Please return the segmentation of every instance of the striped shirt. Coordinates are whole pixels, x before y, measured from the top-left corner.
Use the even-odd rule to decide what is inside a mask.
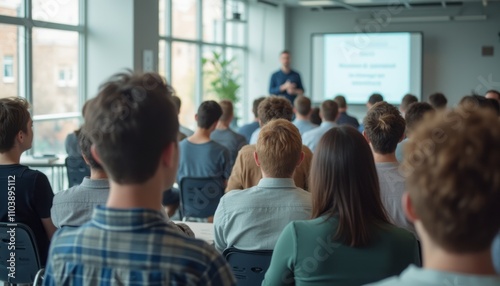
[[[92,220],[78,228],[62,229],[58,231],[52,241],[43,285],[227,285],[235,285],[235,281],[229,266],[223,257],[219,255],[215,249],[203,241],[187,237],[179,233],[164,221],[163,216],[160,212],[143,209],[114,209],[98,206],[94,211]]]

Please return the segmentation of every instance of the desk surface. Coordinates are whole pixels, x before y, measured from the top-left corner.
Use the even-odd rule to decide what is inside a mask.
[[[209,243],[209,244],[213,244],[214,240],[214,230],[213,225],[212,223],[196,222],[191,222],[173,221],[176,223],[183,223],[189,226],[195,235],[195,238],[197,238],[205,241]]]

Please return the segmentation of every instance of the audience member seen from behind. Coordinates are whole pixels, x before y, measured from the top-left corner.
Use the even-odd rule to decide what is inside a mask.
[[[491,99],[497,99],[495,100],[500,101],[500,92],[496,90],[488,90],[485,95],[486,98]]]
[[[220,251],[232,246],[244,250],[266,250],[273,249],[282,229],[291,221],[309,219],[311,214],[311,194],[297,187],[293,180],[293,174],[304,158],[302,150],[302,143],[299,131],[293,124],[284,119],[278,119],[270,122],[263,127],[259,137],[254,155],[255,163],[261,169],[262,177],[257,186],[243,190],[236,190],[228,193],[222,197],[214,217],[215,241],[216,248]]]
[[[379,102],[385,101],[382,95],[378,93],[373,93],[369,98],[367,103],[366,104],[367,109],[370,110],[373,105]],[[361,132],[365,131],[364,130],[364,125],[363,123],[359,126],[358,130]]]
[[[185,138],[193,135],[195,133],[190,129],[181,125],[179,125],[178,141],[182,141]],[[174,95],[171,98],[176,108],[177,115],[179,115],[181,110],[181,104],[182,104],[181,100],[178,96]]]
[[[220,144],[228,149],[230,156],[230,168],[233,165],[239,150],[245,145],[247,144],[245,137],[237,133],[230,129],[230,125],[234,117],[233,105],[231,101],[224,100],[218,103],[220,104],[222,110],[222,114],[218,122],[215,130],[211,133],[210,138],[214,141]]]
[[[354,117],[347,114],[347,104],[346,99],[343,95],[339,95],[334,98],[334,101],[338,104],[339,108],[339,116],[336,122],[337,122],[338,125],[349,125],[357,129],[359,128],[359,124],[358,120]]]
[[[201,285],[236,285],[231,270],[226,261],[208,243],[182,235],[164,221],[161,202],[162,193],[174,183],[179,159],[177,137],[179,126],[175,107],[170,99],[171,89],[157,73],[135,74],[124,73],[115,75],[101,87],[96,98],[91,101],[83,130],[93,143],[91,154],[95,160],[101,163],[110,180],[110,191],[106,206],[98,206],[94,211],[91,221],[78,228],[60,231],[51,244],[50,257],[44,280],[44,285],[139,285],[165,285],[178,284]],[[133,96],[135,89],[146,91],[143,97]],[[152,128],[162,121],[162,128]],[[125,109],[129,111],[126,117],[121,111]],[[144,85],[155,88],[144,89]]]
[[[411,266],[400,275],[372,285],[395,285],[399,286],[412,285],[426,286],[453,285],[495,286],[500,285],[500,276],[494,272],[491,251],[492,243],[500,228],[500,167],[498,163],[500,159],[500,122],[495,114],[485,109],[477,109],[473,110],[460,107],[451,111],[444,111],[424,120],[412,135],[412,140],[407,143],[404,165],[404,169],[407,175],[407,190],[403,202],[404,208],[408,218],[414,222],[421,241],[423,257],[423,268]],[[432,151],[428,148],[432,143]]]
[[[429,97],[428,102],[433,108],[437,110],[444,109],[447,107],[447,103],[448,103],[446,96],[442,93],[438,93],[440,92],[432,94]]]
[[[331,100],[326,100],[321,104],[320,111],[320,115],[322,122],[320,126],[303,134],[302,138],[305,146],[306,145],[313,153],[317,145],[323,135],[330,129],[339,126],[335,122],[338,118],[339,115],[338,110],[338,105],[335,101]]]
[[[81,153],[78,136],[81,130],[81,127],[73,132],[67,135],[66,139],[65,140],[65,149],[67,153],[68,157],[81,157]],[[87,103],[85,103],[82,109],[82,115],[84,118],[87,105]]]
[[[255,117],[253,122],[250,123],[242,126],[238,129],[238,133],[244,136],[248,145],[250,142],[251,137],[253,133],[253,132],[259,128],[258,115],[257,111],[260,103],[261,102],[265,99],[265,97],[261,97],[256,99],[253,101],[252,111]]]
[[[298,129],[301,135],[308,131],[309,131],[319,126],[314,124],[310,121],[310,116],[312,111],[311,106],[311,100],[305,96],[299,95],[294,102],[294,109],[295,119],[293,123]]]
[[[399,109],[403,117],[404,117],[406,112],[410,106],[411,105],[418,102],[418,98],[414,95],[410,94],[406,94],[402,99],[401,106],[400,104]]]
[[[315,107],[313,108],[312,109],[310,119],[312,123],[319,126],[320,124],[321,126],[322,120],[320,116],[319,117],[320,109],[319,107]]]
[[[256,145],[246,145],[239,152],[226,188],[226,193],[233,190],[246,189],[256,186],[262,177],[260,168],[255,164],[254,155],[256,149]],[[267,98],[259,104],[258,113],[261,126],[265,126],[269,121],[277,119],[284,119],[291,122],[293,114],[293,108],[289,101],[282,97],[272,96]],[[307,184],[309,173],[310,165],[312,158],[312,153],[304,144],[301,149],[304,154],[304,160],[297,168],[294,174],[294,181],[296,186],[308,191]]]
[[[390,223],[380,199],[378,179],[372,153],[365,139],[357,130],[348,125],[331,129],[321,138],[314,156],[311,171],[311,188],[313,209],[312,220],[298,221],[292,222],[285,227],[276,244],[269,269],[262,285],[360,285],[398,274],[412,263],[419,263],[418,247],[416,239],[411,233]]]
[[[181,184],[183,178],[188,177],[205,178],[210,177],[220,179],[225,182],[228,178],[231,172],[231,162],[229,152],[224,146],[210,139],[211,134],[215,129],[222,114],[222,110],[219,104],[214,101],[206,101],[201,104],[195,117],[198,127],[193,135],[180,142],[180,157],[179,168],[177,176],[177,182]]]
[[[428,103],[424,102],[418,102],[410,105],[405,114],[406,130],[405,135],[406,133],[406,138],[398,144],[395,153],[397,161],[401,163],[403,161],[404,151],[404,147],[406,143],[410,140],[411,133],[420,123],[424,118],[424,116],[428,115],[436,110]]]
[[[26,166],[20,164],[20,158],[23,152],[31,148],[33,139],[32,120],[28,110],[29,104],[23,98],[0,98],[0,184],[2,188],[0,195],[0,222],[22,223],[27,225],[34,233],[42,265],[46,263],[50,240],[56,229],[51,221],[50,212],[54,195],[48,179],[43,173],[30,169]],[[14,214],[8,210],[14,208]]]
[[[391,222],[410,231],[415,232],[413,225],[407,221],[401,204],[401,200],[405,189],[405,178],[399,171],[399,164],[395,155],[395,151],[398,143],[402,141],[405,131],[405,121],[396,107],[393,106],[384,101],[375,104],[368,112],[364,120],[365,129],[363,135],[369,144],[372,150],[379,179],[381,200],[386,210]]]

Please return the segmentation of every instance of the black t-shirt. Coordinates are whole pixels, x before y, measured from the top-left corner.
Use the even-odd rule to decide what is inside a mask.
[[[9,222],[9,211],[8,207],[9,195],[9,190],[12,191],[14,185],[15,193],[15,222],[19,223],[23,223],[30,227],[34,234],[36,239],[42,265],[45,265],[47,258],[48,250],[50,242],[44,227],[41,221],[42,218],[50,218],[50,212],[54,195],[47,177],[42,173],[38,171],[32,170],[25,166],[17,164],[11,165],[0,165],[0,222]]]

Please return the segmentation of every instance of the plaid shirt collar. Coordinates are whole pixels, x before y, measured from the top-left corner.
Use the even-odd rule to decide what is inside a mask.
[[[112,231],[121,231],[128,232],[146,229],[160,225],[165,225],[165,217],[163,213],[159,211],[148,209],[139,208],[129,209],[120,209],[108,208],[104,206],[97,206],[93,211],[91,223],[100,228]]]

